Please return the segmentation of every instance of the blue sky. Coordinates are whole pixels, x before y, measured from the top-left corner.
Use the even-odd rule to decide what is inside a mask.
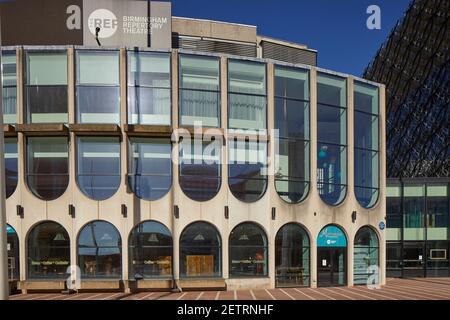
[[[172,0],[172,11],[174,16],[209,19],[255,25],[258,27],[258,34],[291,41],[304,44],[311,48],[318,50],[318,66],[359,76],[367,65],[371,61],[380,45],[385,41],[392,28],[407,9],[411,0],[278,0],[274,1],[264,0]],[[366,26],[366,21],[369,16],[366,12],[367,7],[372,4],[380,6],[381,12],[381,30],[369,30]]]

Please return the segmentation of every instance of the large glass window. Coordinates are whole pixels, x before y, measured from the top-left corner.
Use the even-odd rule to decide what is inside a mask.
[[[4,124],[13,124],[17,123],[17,84],[16,57],[15,52],[2,52],[1,62],[2,66],[2,84],[3,110]]]
[[[376,233],[369,227],[366,226],[359,229],[355,237],[354,250],[354,284],[378,284],[380,280],[379,277],[379,242]],[[376,283],[372,283],[375,279]],[[370,277],[371,281],[368,281]]]
[[[397,241],[401,240],[402,236],[402,225],[401,196],[401,186],[397,185],[391,185],[386,188],[386,241]]]
[[[230,234],[229,243],[229,269],[230,277],[259,277],[268,275],[268,250],[267,236],[261,227],[253,223],[247,222],[240,224],[234,228]]]
[[[425,185],[410,185],[408,186],[404,186],[404,204],[403,227],[404,225],[403,234],[403,240],[425,240]]]
[[[34,226],[28,235],[27,242],[27,270],[29,279],[65,279],[67,276],[66,271],[70,263],[70,240],[66,229],[56,222],[46,221]]]
[[[129,240],[129,278],[134,279],[138,274],[144,278],[166,278],[172,276],[172,237],[170,232],[167,227],[160,223],[155,221],[144,221],[136,226],[131,232]]]
[[[149,200],[156,200],[162,198],[169,190],[171,186],[172,180],[171,142],[169,138],[159,138],[133,137],[129,139],[130,145],[128,169],[128,185],[138,198]]]
[[[67,55],[65,51],[63,52],[26,52],[26,101],[27,123],[68,123],[67,68]]]
[[[77,59],[77,90],[76,94],[77,100],[77,123],[112,123],[119,124],[120,119],[119,68],[119,51],[77,51],[76,55]]]
[[[10,197],[14,192],[17,186],[18,180],[18,157],[17,142],[17,138],[4,138],[4,148],[5,170],[5,176],[6,198]]]
[[[185,139],[179,144],[180,150],[179,183],[184,193],[190,198],[197,201],[206,201],[212,199],[219,191],[221,184],[221,168],[220,163],[221,151],[221,140],[215,140],[209,141],[203,140]]]
[[[104,200],[109,198],[116,193],[120,183],[121,176],[120,165],[120,137],[78,137],[77,150],[77,182],[79,187],[84,194],[90,198],[96,200]]]
[[[19,280],[19,275],[20,271],[19,264],[19,241],[18,236],[15,229],[7,223],[6,229],[7,237],[7,243],[8,265],[8,280]]]
[[[287,202],[292,203],[297,203],[303,200],[308,193],[309,187],[309,152],[310,148],[309,137],[309,76],[308,71],[300,69],[275,66],[275,129],[278,129],[279,139],[279,153],[276,159],[275,186],[280,197]]]
[[[355,81],[354,84],[354,166],[355,170],[354,174],[355,194],[360,205],[366,208],[372,207],[376,202],[378,198],[379,188],[379,110],[378,87]]]
[[[186,227],[183,231],[180,237],[180,275],[183,277],[220,277],[222,273],[221,260],[221,239],[217,230],[212,224],[205,222],[194,222]]]
[[[67,187],[69,182],[68,159],[68,137],[27,137],[27,162],[26,179],[29,189],[38,197],[45,200],[54,200],[63,194]]]
[[[266,129],[267,124],[266,119],[267,98],[266,87],[266,64],[249,61],[229,60],[228,65],[228,127],[232,129]]]
[[[427,240],[448,240],[449,216],[449,205],[448,196],[447,185],[443,184],[428,184],[426,192],[427,192],[426,206],[427,210]]]
[[[180,125],[192,126],[196,121],[201,123],[203,127],[218,127],[220,123],[220,69],[219,58],[188,55],[180,55],[179,62],[179,67],[180,117]]]
[[[229,164],[228,181],[229,187],[234,196],[238,199],[245,202],[252,202],[256,201],[262,197],[267,187],[267,142],[257,141],[228,140],[228,152]]]
[[[78,264],[81,270],[81,274],[82,278],[96,278],[121,279],[121,238],[119,232],[112,224],[105,221],[92,221],[83,227],[79,234],[77,243],[78,255]]]
[[[318,191],[323,201],[330,205],[336,205],[342,202],[346,194],[347,184],[347,111],[346,84],[346,79],[328,74],[317,73],[317,119],[318,123],[317,134],[318,145],[317,146],[318,157],[317,171]]]
[[[128,123],[133,124],[171,125],[171,88],[170,55],[166,53],[140,52],[136,52],[128,51]]]
[[[310,240],[305,230],[297,224],[293,223],[290,223],[283,226],[277,233],[275,240],[275,257],[276,279],[276,287],[302,286],[309,286],[310,282]]]

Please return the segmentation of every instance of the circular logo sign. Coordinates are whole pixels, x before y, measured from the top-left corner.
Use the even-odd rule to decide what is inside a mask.
[[[118,25],[118,21],[114,13],[106,9],[97,9],[90,14],[88,20],[88,26],[91,33],[95,36],[96,34],[96,28],[100,28],[98,35],[99,38],[108,38],[112,36],[116,32]]]
[[[385,228],[385,224],[382,220],[379,224],[379,228],[382,230],[386,229]]]

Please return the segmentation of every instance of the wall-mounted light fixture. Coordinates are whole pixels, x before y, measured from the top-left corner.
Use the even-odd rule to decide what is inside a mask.
[[[127,206],[125,204],[121,204],[121,213],[124,218],[128,217],[127,216]]]
[[[229,208],[230,207],[226,206],[224,208],[224,215],[225,219],[229,219]]]
[[[69,215],[73,218],[75,218],[75,208],[73,204],[69,204],[68,209]]]
[[[179,209],[178,205],[174,205],[173,213],[175,218],[178,219],[179,217]]]
[[[351,216],[353,224],[356,220],[357,216],[357,212],[355,211],[353,211]]]
[[[24,208],[20,205],[16,205],[16,211],[17,215],[21,217],[22,218],[24,218]]]
[[[272,207],[271,214],[272,220],[275,220],[276,216],[276,208],[274,207]]]

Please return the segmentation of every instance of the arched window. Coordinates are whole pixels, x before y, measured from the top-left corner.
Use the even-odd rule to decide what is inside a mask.
[[[130,188],[136,195],[139,198],[147,200],[156,200],[162,198],[170,189],[172,182],[171,140],[168,138],[129,137],[130,146],[129,150],[128,173],[128,183]]]
[[[110,123],[119,124],[120,120],[120,110],[119,62],[119,50],[100,51],[76,50],[76,57],[77,72],[76,77],[76,96],[77,110],[76,108],[77,123]]]
[[[289,223],[280,228],[275,239],[275,257],[276,279],[276,287],[301,286],[310,286],[310,241],[306,232],[302,227],[295,223]]]
[[[218,57],[213,57],[190,55],[180,55],[179,60],[179,82],[180,104],[180,114],[179,121],[181,126],[192,126],[197,122],[201,122],[202,127],[218,127],[220,123],[220,61]]]
[[[128,63],[128,124],[135,124],[166,125],[171,125],[171,81],[170,54],[166,53],[144,52],[127,51]]]
[[[68,185],[69,180],[68,163],[68,137],[27,137],[27,167],[26,178],[29,189],[38,197],[44,200],[53,200],[61,196],[65,191]]]
[[[6,228],[7,236],[7,242],[8,264],[8,280],[19,280],[19,270],[20,272],[19,264],[19,241],[18,236],[14,228],[8,224]]]
[[[228,140],[228,156],[229,160],[228,171],[228,182],[230,190],[235,197],[240,200],[246,202],[254,202],[260,199],[265,193],[267,186],[267,143],[264,141],[256,141]]]
[[[33,227],[28,236],[27,241],[27,257],[28,279],[63,279],[67,277],[66,271],[70,263],[70,241],[68,233],[63,226],[55,222],[49,221],[45,221]]]
[[[179,176],[179,184],[185,194],[190,198],[197,201],[206,201],[212,199],[219,191],[221,184],[221,163],[220,159],[221,155],[221,141],[217,139],[208,142],[206,139],[183,139],[179,144],[180,155]]]
[[[266,129],[267,125],[266,119],[267,115],[266,69],[266,65],[262,63],[250,61],[244,61],[229,59],[228,62],[228,127],[232,129]]]
[[[90,198],[98,201],[107,199],[115,194],[119,186],[121,177],[120,164],[120,137],[78,137],[77,150],[77,182],[79,187],[84,194]]]
[[[379,243],[377,235],[373,229],[367,226],[365,226],[359,229],[355,237],[354,250],[354,284],[378,284],[379,282]],[[370,283],[368,282],[370,276]]]
[[[355,81],[354,84],[354,165],[355,171],[354,175],[355,195],[360,205],[366,208],[372,207],[377,202],[379,191],[379,108],[378,87],[361,82]]]
[[[330,205],[337,205],[342,202],[345,197],[347,188],[347,100],[346,79],[332,75],[318,72],[317,77],[317,153],[317,185],[320,196],[323,201]]]
[[[167,227],[160,223],[155,221],[144,221],[133,228],[130,234],[129,243],[129,278],[134,279],[136,275],[140,275],[145,278],[164,278],[172,276],[172,255],[173,247],[171,234]]]
[[[222,273],[221,240],[220,236],[216,228],[212,224],[201,221],[199,222],[194,222],[186,227],[181,234],[180,239],[180,275],[183,277],[221,277]]]
[[[18,180],[18,157],[17,142],[17,138],[8,138],[4,137],[4,144],[5,172],[5,176],[6,198],[10,197],[14,192],[17,186]]]
[[[78,264],[81,270],[81,276],[84,278],[96,278],[121,279],[121,236],[115,227],[110,223],[98,220],[89,223],[83,227],[78,236],[77,248],[78,250]]]
[[[261,227],[254,223],[248,222],[244,222],[235,227],[230,234],[229,243],[229,271],[230,277],[259,277],[268,275],[268,247],[267,236]]]
[[[309,154],[310,150],[309,133],[309,71],[301,69],[275,66],[275,127],[278,131],[279,137],[279,151],[275,166],[275,187],[280,197],[285,201],[289,203],[297,203],[303,200],[308,194],[310,177],[309,170]]]
[[[3,120],[5,124],[13,124],[17,123],[17,77],[16,56],[16,51],[8,51],[2,50],[1,68],[2,76],[2,82],[3,114]]]
[[[26,72],[25,95],[27,123],[68,123],[68,91],[67,86],[68,82],[67,71],[67,55],[66,51],[26,51]]]

